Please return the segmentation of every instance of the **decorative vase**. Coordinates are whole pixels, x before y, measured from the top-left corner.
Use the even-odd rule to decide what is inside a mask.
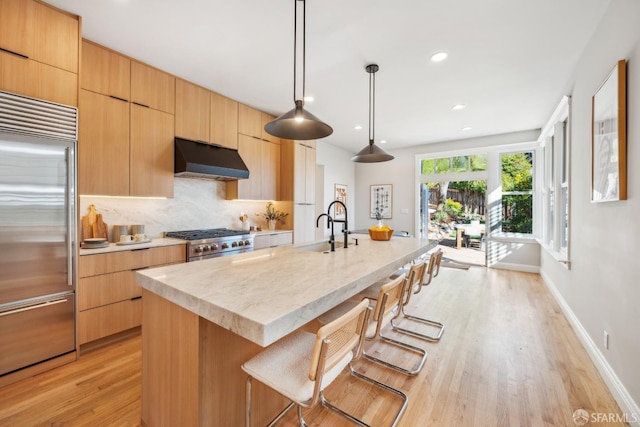
[[[268,220],[268,227],[270,231],[274,231],[276,228],[276,220]]]

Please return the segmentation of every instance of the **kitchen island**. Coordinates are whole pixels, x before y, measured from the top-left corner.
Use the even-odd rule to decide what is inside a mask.
[[[193,426],[238,426],[244,423],[244,389],[246,376],[240,368],[241,364],[270,344],[301,328],[315,331],[317,317],[435,246],[435,242],[411,238],[393,238],[389,241],[373,241],[366,235],[352,235],[348,249],[342,248],[341,240],[337,241],[335,253],[325,251],[326,242],[284,246],[236,255],[141,271],[137,273],[137,281],[143,288],[143,371],[142,420],[147,427],[170,425]],[[264,424],[286,404],[285,400],[264,387],[254,387],[254,415],[259,424]]]

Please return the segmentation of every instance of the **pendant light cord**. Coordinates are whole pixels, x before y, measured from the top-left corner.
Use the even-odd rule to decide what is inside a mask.
[[[302,15],[302,66],[302,100],[303,102],[305,97],[306,75],[306,33],[306,4],[305,0],[294,0],[294,61],[293,96],[294,102],[296,101],[297,77],[297,53],[298,33],[297,28],[298,6],[298,2],[302,2],[303,6]]]
[[[374,142],[375,132],[375,127],[374,129],[375,123],[375,72],[370,72],[369,87],[369,143],[371,146]]]

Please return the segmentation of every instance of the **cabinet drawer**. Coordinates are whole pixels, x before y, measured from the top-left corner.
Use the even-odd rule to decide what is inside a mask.
[[[142,298],[107,305],[93,309],[79,312],[78,315],[78,339],[80,345],[141,325],[142,315]]]
[[[274,246],[279,246],[288,244],[292,244],[292,232],[289,232],[285,233],[281,233],[273,234],[271,240],[271,245]]]
[[[175,263],[186,262],[186,248],[184,244],[180,244],[171,246],[148,248],[134,250],[82,256],[79,260],[79,277],[89,277],[97,275],[121,271],[130,270]]]
[[[78,102],[77,82],[78,78],[76,74],[41,63],[6,53],[0,51],[0,89],[10,92],[71,106],[77,106]]]
[[[93,276],[80,279],[78,285],[78,310],[81,311],[138,297],[142,295],[142,288],[136,284],[135,275],[135,271],[130,270],[115,273]]]

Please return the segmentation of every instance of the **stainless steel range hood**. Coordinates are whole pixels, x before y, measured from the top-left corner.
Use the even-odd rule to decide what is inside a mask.
[[[175,176],[228,181],[230,180],[247,179],[249,176],[249,170],[240,156],[237,150],[215,145],[175,137]]]

